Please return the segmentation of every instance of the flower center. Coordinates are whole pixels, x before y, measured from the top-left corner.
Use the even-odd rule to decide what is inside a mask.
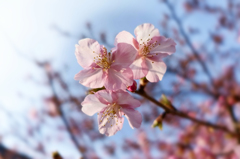
[[[116,123],[117,121],[116,126],[118,122],[118,118],[121,117],[121,113],[120,115],[121,110],[121,106],[120,106],[115,103],[111,104],[108,104],[108,106],[102,113],[101,120],[100,118],[100,123],[102,122],[105,117],[107,120],[105,124],[104,125],[104,126],[108,123],[115,118],[117,120]],[[122,123],[122,121],[119,122]]]
[[[109,69],[111,65],[112,62],[115,62],[113,61],[111,61],[111,51],[109,52],[107,52],[107,50],[104,46],[103,51],[103,52],[94,57],[94,62],[100,67],[105,70]],[[94,50],[93,53],[95,53]]]
[[[139,54],[142,56],[146,56],[150,53],[151,49],[155,47],[157,44],[156,45],[157,41],[156,41],[152,43],[147,43],[143,42],[142,44],[139,44],[143,46],[139,49]]]
[[[139,52],[139,55],[144,56],[146,56],[150,53],[151,49],[152,49],[158,45],[162,45],[159,43],[157,42],[159,41],[153,41],[153,39],[148,38],[146,41],[141,43],[140,41],[140,45],[139,43],[140,47],[140,48],[138,52]],[[153,56],[152,54],[151,56]],[[149,35],[150,37],[150,34]],[[142,39],[141,40],[142,42]]]
[[[107,115],[111,117],[114,117],[116,114],[117,116],[117,114],[121,108],[120,106],[115,103],[111,104],[107,104],[109,105],[107,109],[106,108],[104,112],[106,117],[106,115]]]

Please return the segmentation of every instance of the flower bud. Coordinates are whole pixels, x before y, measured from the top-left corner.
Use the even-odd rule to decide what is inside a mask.
[[[163,118],[162,115],[159,115],[154,121],[151,127],[153,128],[158,127],[161,131],[163,126],[162,123]]]
[[[134,79],[132,86],[127,87],[127,89],[131,92],[135,92],[137,88],[137,83]]]

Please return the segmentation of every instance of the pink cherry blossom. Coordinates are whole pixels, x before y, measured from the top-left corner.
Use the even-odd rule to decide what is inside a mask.
[[[124,43],[119,43],[115,49],[114,47],[114,51],[107,52],[107,49],[102,45],[101,45],[96,41],[92,39],[87,39],[79,40],[79,45],[76,45],[76,49],[75,54],[78,62],[84,69],[75,75],[74,79],[79,81],[82,85],[92,88],[99,88],[105,86],[106,89],[111,90],[125,89],[133,84],[133,77],[131,69],[129,67],[134,60],[136,55],[130,53],[135,51],[134,46]]]
[[[151,24],[146,23],[136,27],[134,31],[136,38],[133,37],[129,32],[123,31],[119,33],[116,37],[115,42],[115,46],[119,43],[127,43],[132,45],[135,49],[136,58],[135,60],[130,67],[132,69],[133,73],[134,79],[139,79],[146,76],[147,79],[151,82],[157,82],[162,79],[163,76],[166,71],[166,66],[162,59],[163,58],[169,55],[170,55],[176,51],[175,47],[176,43],[171,39],[163,37],[165,36],[160,36],[158,29],[154,28],[155,27]]]
[[[101,90],[94,94],[91,94],[87,96],[86,97],[82,103],[82,111],[86,114],[90,116],[91,116],[98,112],[98,125],[100,133],[105,135],[110,136],[114,135],[117,131],[121,130],[123,125],[124,120],[123,115],[128,119],[129,124],[131,128],[139,128],[141,124],[142,120],[142,116],[141,115],[138,111],[133,108],[138,108],[141,104],[138,100],[134,99],[130,94],[124,91],[120,90],[119,90],[115,92],[105,90]]]

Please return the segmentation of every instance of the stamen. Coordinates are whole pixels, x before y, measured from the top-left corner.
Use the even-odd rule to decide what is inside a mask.
[[[110,68],[111,64],[111,50],[108,54],[107,51],[107,50],[104,46],[103,51],[104,52],[100,54],[95,57],[94,58],[94,62],[103,69],[105,70]],[[95,61],[96,59],[96,63]]]
[[[157,41],[154,42],[150,44],[149,41],[150,43],[150,39],[147,39],[147,43],[143,42],[144,43],[140,44],[141,46],[143,44],[143,47],[140,48],[139,53],[140,55],[145,56],[146,56],[150,53],[151,49],[152,49],[157,45]],[[150,56],[153,57],[153,55]],[[151,39],[152,41],[152,38]]]
[[[114,120],[115,117],[116,121],[115,119],[116,123],[117,126],[118,120],[119,119],[118,116],[120,116],[121,113],[120,110],[121,107],[118,105],[117,104],[117,103],[112,103],[114,104],[108,104],[107,108],[102,112],[101,111],[102,116],[99,117],[101,117],[100,120],[100,124],[108,114],[109,117],[105,118],[107,119],[105,124],[108,123],[110,123],[110,121]]]

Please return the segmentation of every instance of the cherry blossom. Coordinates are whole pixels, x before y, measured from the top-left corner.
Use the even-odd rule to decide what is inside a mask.
[[[85,38],[87,39],[80,40],[78,45],[76,47],[75,54],[78,62],[84,69],[75,75],[74,79],[79,81],[82,85],[92,88],[99,88],[104,86],[108,90],[112,90],[125,89],[133,84],[133,77],[131,69],[129,67],[134,60],[136,55],[130,53],[135,50],[133,46],[125,43],[119,43],[115,49],[114,47],[114,51],[107,52],[107,50],[104,46],[99,44],[96,40]]]
[[[166,71],[166,66],[162,59],[163,58],[174,53],[176,51],[175,47],[176,43],[171,39],[163,37],[165,36],[160,36],[158,29],[157,29],[151,24],[145,23],[141,25],[140,25],[135,28],[134,33],[137,37],[135,39],[129,32],[125,31],[120,32],[116,37],[115,41],[115,45],[118,45],[118,43],[126,43],[130,44],[135,47],[135,52],[131,53],[136,54],[136,58],[135,60],[130,67],[132,69],[133,73],[134,79],[139,79],[146,76],[147,79],[151,82],[157,82],[162,79],[163,76]]]
[[[82,111],[86,114],[90,116],[91,116],[98,112],[98,125],[100,133],[109,136],[116,134],[116,132],[122,129],[123,124],[124,120],[123,115],[128,119],[129,124],[131,128],[139,128],[141,124],[142,120],[142,116],[141,115],[135,108],[139,107],[141,104],[138,100],[134,99],[130,94],[124,91],[120,90],[119,90],[115,92],[105,90],[101,90],[94,94],[91,94],[87,96],[86,97],[82,103]]]

